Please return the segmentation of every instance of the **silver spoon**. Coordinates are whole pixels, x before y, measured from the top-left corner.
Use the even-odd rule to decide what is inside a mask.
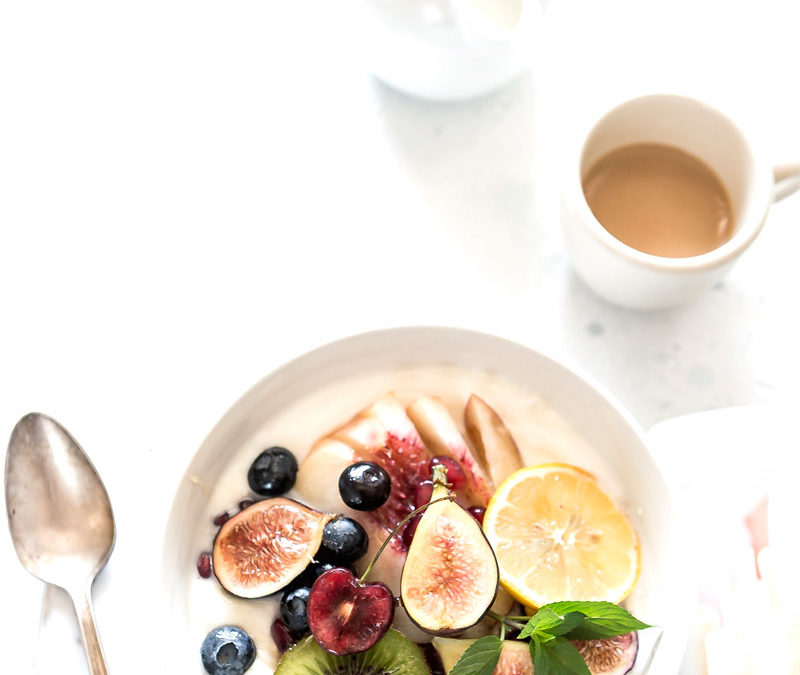
[[[42,581],[62,587],[71,597],[76,610],[91,675],[107,675],[108,671],[94,620],[91,597],[91,589],[95,576],[105,564],[114,545],[115,533],[113,514],[107,493],[94,467],[79,445],[65,429],[52,418],[32,412],[21,419],[12,431],[5,467],[5,495],[10,531],[18,557],[28,571]]]

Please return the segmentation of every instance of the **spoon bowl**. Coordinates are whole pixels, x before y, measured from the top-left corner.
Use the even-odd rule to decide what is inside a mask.
[[[75,605],[92,675],[103,675],[107,670],[94,623],[91,601],[91,587],[96,575],[108,560],[114,544],[115,528],[110,501],[100,478],[91,462],[75,439],[57,421],[38,413],[31,413],[21,419],[12,431],[5,467],[5,493],[10,532],[19,559],[29,572],[43,581],[61,587],[69,593]]]

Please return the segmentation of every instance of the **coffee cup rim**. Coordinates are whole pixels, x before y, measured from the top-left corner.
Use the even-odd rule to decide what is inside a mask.
[[[568,181],[572,201],[585,228],[600,243],[639,265],[655,269],[676,271],[708,269],[719,266],[734,259],[750,246],[762,229],[773,200],[774,184],[771,169],[755,146],[752,135],[739,120],[700,99],[672,93],[653,93],[627,99],[614,105],[585,125],[578,137],[577,148],[570,154],[572,158],[571,171]],[[730,239],[715,249],[695,256],[679,257],[668,257],[651,254],[632,247],[612,235],[599,221],[590,209],[584,193],[581,172],[581,159],[588,140],[596,128],[611,115],[624,107],[637,102],[655,99],[680,101],[700,107],[728,121],[739,133],[752,160],[754,166],[752,192],[748,203],[761,204],[749,221],[742,223]]]

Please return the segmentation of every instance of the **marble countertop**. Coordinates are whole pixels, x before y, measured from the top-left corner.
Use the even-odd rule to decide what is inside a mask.
[[[217,418],[256,380],[294,355],[346,334],[395,325],[436,324],[462,326],[497,333],[551,353],[602,381],[645,426],[685,413],[796,396],[800,377],[797,256],[800,249],[800,195],[775,205],[763,233],[725,281],[686,307],[658,313],[632,313],[603,303],[572,274],[560,239],[556,163],[571,113],[647,90],[694,94],[750,120],[776,163],[800,159],[800,91],[797,86],[799,8],[791,0],[735,3],[720,0],[657,2],[550,0],[534,69],[497,93],[473,102],[445,105],[409,99],[373,80],[347,37],[358,17],[324,2],[219,4],[147,0],[134,4],[32,2],[0,5],[0,340],[0,427],[8,433],[21,415],[35,409],[59,418],[79,439],[105,479],[117,511],[119,538],[114,558],[134,560],[149,531],[159,533],[179,473]],[[36,631],[40,585],[18,566],[6,529],[0,527],[0,557],[5,598],[0,627],[21,640],[15,672],[26,671]],[[98,615],[153,581],[127,581],[112,569],[98,583]],[[112,672],[125,672],[127,638],[107,623],[103,632]]]

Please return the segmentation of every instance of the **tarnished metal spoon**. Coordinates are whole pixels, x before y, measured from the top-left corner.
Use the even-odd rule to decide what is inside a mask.
[[[76,610],[91,675],[107,675],[108,671],[94,620],[91,597],[91,589],[95,576],[106,563],[114,545],[115,531],[113,515],[108,495],[94,467],[79,445],[65,429],[52,418],[32,412],[21,419],[12,431],[5,467],[5,495],[10,531],[18,557],[28,571],[43,581],[63,588],[71,597]]]

